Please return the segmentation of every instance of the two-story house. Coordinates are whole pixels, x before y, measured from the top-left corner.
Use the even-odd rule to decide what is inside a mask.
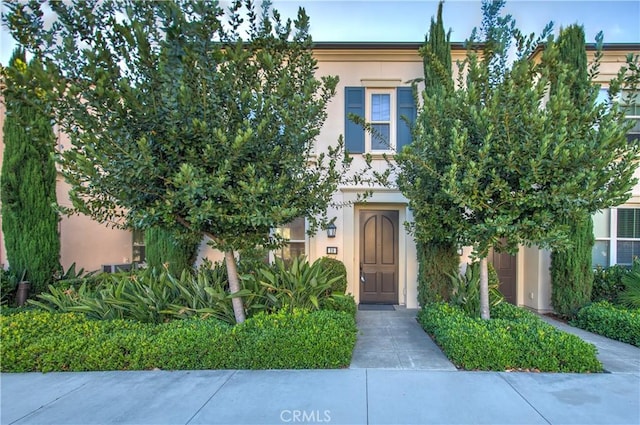
[[[343,135],[348,149],[353,156],[353,170],[364,167],[366,153],[373,158],[373,167],[381,170],[388,165],[383,155],[392,156],[394,151],[411,142],[411,132],[401,116],[411,117],[416,113],[410,81],[423,76],[423,63],[418,51],[421,43],[331,43],[315,43],[314,54],[318,62],[317,75],[337,75],[340,79],[337,93],[328,106],[328,117],[316,143],[316,151],[321,152]],[[360,303],[384,303],[405,305],[410,308],[417,308],[417,278],[418,268],[415,242],[403,224],[413,219],[407,200],[397,189],[384,187],[360,187],[346,186],[339,188],[333,199],[347,206],[330,210],[328,216],[335,219],[335,230],[330,233],[321,232],[312,237],[306,236],[304,219],[299,219],[279,231],[291,241],[276,255],[289,256],[305,253],[311,261],[327,255],[343,261],[348,271],[348,289]],[[84,216],[62,217],[60,224],[61,262],[65,268],[74,262],[87,270],[100,270],[144,259],[144,243],[140,233],[114,229]],[[517,255],[497,254],[491,257],[502,283],[501,289],[510,302],[539,311],[551,311],[550,253],[534,248],[521,247]],[[634,188],[632,196],[624,205],[596,214],[594,218],[595,245],[593,255],[594,265],[630,264],[633,257],[640,254],[640,184]],[[640,52],[640,44],[606,44],[598,81],[605,85],[615,75],[629,52]],[[347,118],[349,114],[359,115],[372,124],[378,137],[374,137]],[[198,255],[216,261],[222,259],[222,255],[210,249],[203,240]],[[58,186],[58,203],[68,205],[68,185],[59,177]],[[462,45],[453,43],[452,48],[454,78],[457,72],[456,60],[463,59],[465,52]],[[629,137],[636,140],[640,137],[640,107],[629,116],[637,122]],[[365,202],[357,202],[358,195],[372,189],[372,196]],[[5,249],[0,242],[0,263],[7,265]],[[5,112],[0,102],[0,134]],[[67,142],[63,134],[57,134],[62,148]],[[466,261],[468,250],[464,250],[461,258]],[[3,144],[0,148],[0,163],[3,150]]]

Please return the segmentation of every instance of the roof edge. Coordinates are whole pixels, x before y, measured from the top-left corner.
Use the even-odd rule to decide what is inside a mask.
[[[350,42],[352,41],[342,42],[313,42],[312,49],[327,50],[342,50],[349,49],[372,50],[418,50],[425,42]],[[452,49],[460,50],[465,49],[463,42],[452,42],[451,45]]]

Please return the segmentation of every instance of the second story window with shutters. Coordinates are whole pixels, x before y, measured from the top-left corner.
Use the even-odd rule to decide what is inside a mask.
[[[416,116],[416,108],[411,87],[399,87],[392,89],[357,87],[345,87],[345,143],[347,151],[352,154],[365,153],[390,153],[399,152],[403,147],[411,142],[411,130],[406,120],[413,124]],[[350,119],[351,114],[358,116],[371,124],[372,132],[365,132],[364,128]]]

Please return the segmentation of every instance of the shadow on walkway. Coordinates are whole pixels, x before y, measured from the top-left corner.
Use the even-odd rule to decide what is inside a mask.
[[[358,339],[353,354],[350,369],[368,368],[454,371],[458,369],[449,361],[439,348],[424,331],[416,321],[417,309],[408,309],[396,305],[394,311],[361,310],[357,312],[357,325],[359,330]]]

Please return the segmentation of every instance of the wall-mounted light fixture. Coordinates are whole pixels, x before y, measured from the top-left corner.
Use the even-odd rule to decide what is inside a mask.
[[[336,236],[336,229],[337,229],[336,225],[332,222],[327,227],[327,234],[328,238],[335,238]]]

